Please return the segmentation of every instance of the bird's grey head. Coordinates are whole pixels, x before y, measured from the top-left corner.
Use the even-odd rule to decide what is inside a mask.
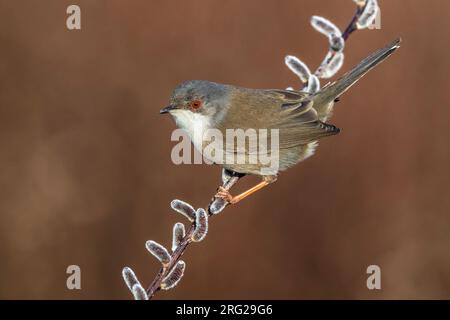
[[[202,119],[208,122],[210,126],[215,124],[223,118],[228,106],[228,102],[229,86],[207,81],[199,80],[184,81],[176,87],[170,100],[170,105],[159,112],[162,113],[170,113],[175,119],[180,127],[190,126],[188,119]]]

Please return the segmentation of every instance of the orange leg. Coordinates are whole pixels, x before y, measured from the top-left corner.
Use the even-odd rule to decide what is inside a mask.
[[[232,196],[228,190],[222,187],[219,187],[219,189],[216,195],[216,197],[222,198],[231,204],[235,204],[252,194],[258,191],[275,181],[270,179],[265,179],[253,187],[247,190],[236,196]]]

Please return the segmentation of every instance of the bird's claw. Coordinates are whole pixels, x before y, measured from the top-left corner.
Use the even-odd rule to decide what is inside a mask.
[[[218,189],[217,194],[216,192],[215,198],[219,198],[222,199],[228,203],[233,204],[233,197],[228,190],[221,186]]]

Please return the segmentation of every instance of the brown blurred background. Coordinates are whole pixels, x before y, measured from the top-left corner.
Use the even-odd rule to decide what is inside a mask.
[[[299,87],[298,80],[283,64],[285,54],[296,54],[312,68],[319,64],[327,49],[327,40],[308,25],[311,15],[324,15],[343,29],[356,9],[352,0],[330,1],[298,0],[283,1],[267,0],[120,1],[116,0],[40,1],[0,1],[0,298],[7,299],[130,299],[130,295],[121,278],[121,270],[126,264],[134,269],[142,282],[148,285],[160,266],[145,250],[144,244],[149,238],[170,246],[172,224],[183,219],[169,209],[169,201],[178,197],[198,207],[206,205],[220,181],[220,167],[201,165],[173,165],[170,158],[173,120],[158,113],[176,84],[186,79],[203,79],[255,88]],[[213,218],[207,240],[190,248],[183,259],[187,261],[186,276],[175,290],[157,294],[157,299],[209,299],[406,298],[450,298],[450,239],[449,58],[450,1],[397,0],[380,2],[382,13],[381,30],[362,30],[352,35],[346,47],[346,61],[341,74],[374,50],[401,35],[403,48],[344,95],[331,122],[343,129],[340,135],[322,140],[315,156],[281,175],[277,183]],[[82,31],[66,30],[66,7],[74,2],[82,8]],[[369,291],[366,287],[366,268],[373,263],[382,268],[382,291]],[[82,267],[81,291],[66,290],[66,267],[72,264]],[[236,189],[242,189],[258,180],[246,177]]]

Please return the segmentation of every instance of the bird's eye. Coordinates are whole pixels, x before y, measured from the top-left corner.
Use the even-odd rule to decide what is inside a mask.
[[[191,103],[191,107],[195,110],[199,109],[202,105],[202,102],[199,100],[193,100]]]

